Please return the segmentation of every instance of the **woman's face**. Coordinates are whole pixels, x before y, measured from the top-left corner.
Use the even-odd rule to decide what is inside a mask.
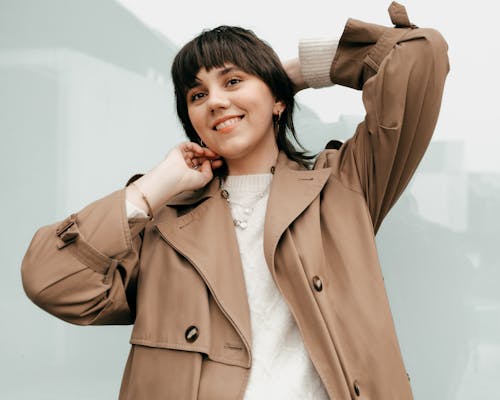
[[[197,73],[197,85],[188,91],[187,96],[188,114],[193,127],[206,145],[211,149],[223,157],[228,165],[230,174],[255,173],[255,168],[269,160],[274,161],[278,153],[274,130],[273,115],[283,111],[284,107],[282,102],[276,101],[268,86],[258,77],[248,74],[232,64],[227,64],[223,67],[213,68],[209,71],[203,68]]]

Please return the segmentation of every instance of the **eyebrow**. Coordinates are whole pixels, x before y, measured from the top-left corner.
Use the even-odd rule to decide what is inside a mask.
[[[244,72],[242,69],[236,66],[231,66],[223,68],[217,72],[218,77],[220,77],[232,72],[236,71],[240,72]],[[194,86],[191,88],[194,88],[201,85],[201,81],[199,80],[197,76],[195,76]]]
[[[236,71],[234,70],[241,71],[238,67],[232,66],[231,66],[229,67],[224,68],[217,73],[218,76],[222,76],[231,72]]]

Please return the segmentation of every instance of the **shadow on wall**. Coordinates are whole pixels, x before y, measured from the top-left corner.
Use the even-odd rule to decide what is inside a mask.
[[[481,174],[449,169],[450,164],[442,163],[443,148],[457,149],[456,143],[431,143],[427,159],[435,156],[442,169],[430,171],[425,162],[413,183],[398,202],[384,223],[377,239],[386,284],[394,313],[394,317],[408,369],[415,378],[412,382],[416,398],[435,399],[464,399],[484,397],[498,392],[493,379],[500,371],[498,358],[500,353],[498,317],[500,310],[497,282],[500,278],[500,266],[498,260],[498,239],[500,235],[500,225],[493,223],[500,212],[500,174]],[[427,204],[434,201],[436,206],[431,212],[426,212]],[[433,187],[436,176],[444,192]],[[458,192],[455,183],[461,184]]]
[[[0,197],[5,228],[0,234],[0,263],[2,270],[0,311],[6,324],[2,324],[0,347],[0,375],[4,377],[1,397],[12,399],[39,397],[57,399],[116,399],[128,349],[129,329],[121,327],[105,328],[84,328],[68,325],[36,309],[24,295],[19,272],[22,257],[36,228],[60,219],[101,195],[122,187],[131,174],[145,170],[162,158],[168,148],[183,137],[176,121],[169,81],[170,63],[177,49],[168,39],[152,31],[114,1],[100,0],[72,1],[59,0],[31,1],[1,0],[0,8],[0,167],[2,171]]]
[[[115,1],[103,0],[70,1],[60,0],[30,1],[4,0],[0,6],[0,49],[42,49],[67,48],[135,72],[142,75],[149,75],[153,70],[168,78],[172,54],[176,53],[176,48],[169,39],[145,26],[135,17]]]

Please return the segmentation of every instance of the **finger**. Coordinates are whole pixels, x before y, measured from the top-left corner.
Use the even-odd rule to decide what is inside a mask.
[[[181,145],[181,149],[184,154],[193,157],[199,156],[204,154],[206,148],[204,148],[193,142],[186,142]]]
[[[218,154],[208,147],[203,147],[198,144],[194,142],[187,142],[189,143],[188,147],[188,151],[192,152],[193,153],[195,157],[203,156],[208,157],[218,157]]]
[[[212,171],[213,167],[212,162],[211,164],[210,160],[206,160],[200,165],[199,172],[202,173],[208,180],[211,179],[212,179],[213,175]]]
[[[217,156],[217,158],[213,157],[199,157],[193,158],[192,162],[193,162],[194,165],[198,164],[200,165],[204,163],[207,159],[209,161],[211,165],[215,165],[217,167],[216,168],[223,164],[223,162],[220,157]]]
[[[185,162],[188,168],[193,169],[199,169],[203,163],[207,160],[211,162],[215,161],[220,160],[220,156],[214,151],[207,147],[200,147],[197,143],[193,142],[184,142],[179,145],[179,149],[181,152]],[[212,168],[216,168],[220,167],[224,162],[220,161],[212,165]]]
[[[209,148],[207,147],[202,149],[204,150],[203,154],[204,156],[208,158],[216,158],[220,156],[215,152]]]
[[[223,164],[223,160],[221,159],[216,159],[214,160],[210,160],[210,162],[212,169],[216,169],[221,167]]]
[[[183,156],[187,163],[189,163],[194,157],[195,159],[195,154],[191,152],[187,152],[186,154],[185,152]]]
[[[191,167],[194,169],[198,169],[202,163],[201,161],[196,158],[194,158],[190,160],[191,164]]]
[[[194,154],[191,148],[190,142],[184,142],[186,143],[182,143],[179,147],[179,149],[184,159],[186,160],[190,159],[194,157]]]
[[[181,151],[183,151],[185,153],[191,152],[192,150],[192,142],[183,142],[180,146]]]
[[[187,142],[186,147],[188,150],[196,154],[203,154],[204,150],[205,149],[198,144],[194,142]]]

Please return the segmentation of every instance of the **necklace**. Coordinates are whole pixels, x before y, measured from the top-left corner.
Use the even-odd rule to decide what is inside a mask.
[[[254,193],[249,196],[237,201],[231,197],[230,192],[225,184],[225,180],[221,180],[221,196],[226,199],[231,210],[234,226],[241,229],[247,229],[248,226],[258,202],[265,197],[269,190],[271,181],[269,181],[263,189]]]

